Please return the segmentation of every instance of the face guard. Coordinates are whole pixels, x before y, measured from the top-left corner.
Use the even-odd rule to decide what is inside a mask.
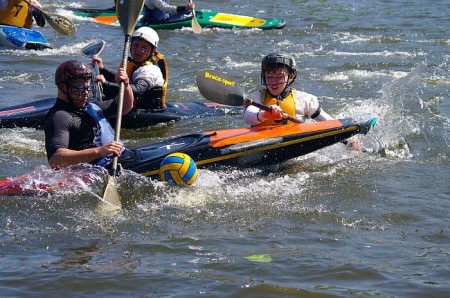
[[[283,53],[271,53],[264,57],[262,61],[261,68],[261,84],[267,86],[266,76],[273,76],[282,69],[287,69],[287,78],[278,83],[288,83],[287,86],[288,86],[294,82],[297,74],[296,65],[295,61],[293,57],[287,54]]]
[[[70,104],[75,105],[74,103],[75,101],[82,102],[87,102],[87,98],[92,98],[94,90],[93,77],[92,71],[89,66],[86,65],[80,61],[76,60],[69,60],[60,65],[57,69],[55,75],[55,82],[58,87],[67,97]],[[64,83],[66,87],[65,91],[60,88],[59,85],[60,83]]]
[[[87,75],[69,79],[66,83],[66,87],[68,91],[68,98],[75,101],[84,101],[85,94],[87,93],[88,98],[92,98],[95,88],[93,82],[93,74],[87,74]]]

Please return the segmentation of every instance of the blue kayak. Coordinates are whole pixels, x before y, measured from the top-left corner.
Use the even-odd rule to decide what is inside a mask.
[[[167,108],[163,110],[133,110],[122,117],[122,128],[135,129],[156,125],[160,123],[165,123],[173,121],[178,121],[189,116],[205,116],[222,115],[231,110],[238,112],[242,112],[242,107],[234,107],[214,103],[194,102],[178,102],[168,101],[166,104]],[[0,128],[29,127],[31,128],[42,129],[45,122],[45,117],[48,111],[56,103],[56,98],[48,98],[14,106],[0,108]],[[115,117],[108,119],[113,126],[116,122]]]
[[[41,33],[35,30],[5,25],[0,25],[0,45],[10,48],[16,49],[39,50],[50,48],[52,48],[52,46],[45,38]]]

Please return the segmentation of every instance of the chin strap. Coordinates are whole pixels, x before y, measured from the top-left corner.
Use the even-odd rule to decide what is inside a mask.
[[[74,103],[74,99],[70,96],[70,94],[59,87],[59,86],[58,84],[58,88],[66,97],[67,101],[71,106],[76,107]],[[68,83],[64,82],[65,86],[67,91],[70,87]]]
[[[279,104],[280,104],[282,100],[288,96],[291,90],[288,86],[281,92],[281,94],[277,96],[276,96],[270,93],[269,89],[267,87],[266,89],[267,91],[272,97],[277,98],[278,105]]]

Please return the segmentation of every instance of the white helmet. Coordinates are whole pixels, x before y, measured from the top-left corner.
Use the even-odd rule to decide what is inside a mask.
[[[157,48],[159,40],[159,37],[155,30],[149,27],[140,27],[139,29],[135,30],[132,36],[132,38],[137,38],[135,37],[141,38],[149,42],[156,48]]]

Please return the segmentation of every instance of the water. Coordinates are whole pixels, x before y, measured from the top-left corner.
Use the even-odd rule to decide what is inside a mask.
[[[195,84],[195,73],[202,69],[219,69],[238,80],[248,93],[259,89],[259,62],[266,53],[280,49],[293,54],[298,63],[299,75],[294,86],[320,96],[322,108],[332,115],[358,118],[377,117],[378,125],[361,140],[371,153],[350,152],[340,144],[267,169],[232,169],[220,171],[201,170],[194,188],[176,188],[129,173],[120,179],[121,195],[127,198],[126,209],[114,215],[100,215],[95,208],[106,183],[100,174],[94,184],[74,183],[74,187],[51,195],[24,197],[1,197],[0,262],[0,290],[4,297],[371,297],[445,297],[450,293],[450,244],[448,212],[450,207],[449,168],[449,43],[449,1],[347,1],[316,1],[280,0],[275,2],[256,0],[245,3],[234,0],[216,2],[197,0],[197,8],[246,15],[284,18],[287,22],[285,29],[273,31],[208,29],[201,35],[194,35],[190,29],[160,32],[160,49],[170,62],[170,100],[202,100]],[[122,55],[123,33],[120,28],[110,28],[75,18],[78,31],[75,37],[58,37],[48,28],[40,29],[56,49],[41,52],[0,49],[0,107],[56,95],[53,73],[61,62],[70,58],[89,60],[79,53],[82,48],[95,39],[105,39],[107,45],[101,55],[108,67],[116,68]],[[0,177],[12,177],[32,172],[36,180],[52,183],[52,173],[46,166],[43,132],[30,129],[0,129]],[[122,131],[123,140],[131,147],[186,133],[245,125],[240,114],[211,118],[200,118],[134,131]],[[82,2],[44,1],[47,10],[71,16],[65,6],[89,6]],[[112,1],[100,0],[94,6],[110,7]]]

